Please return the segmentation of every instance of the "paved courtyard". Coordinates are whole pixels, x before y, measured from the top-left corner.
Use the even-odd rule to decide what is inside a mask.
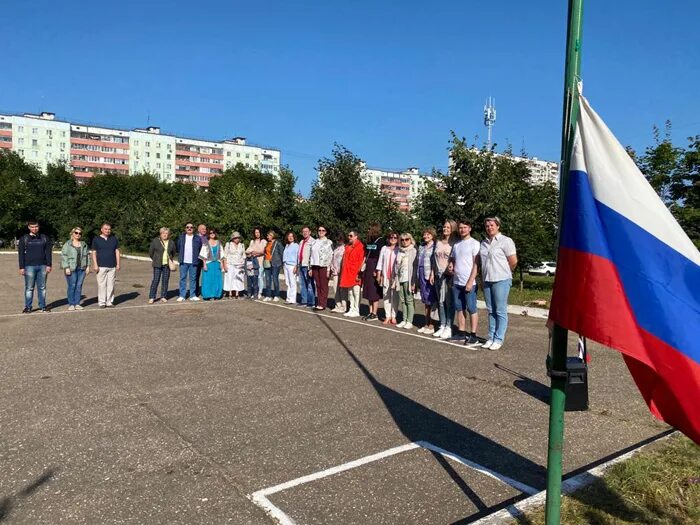
[[[82,312],[66,311],[64,278],[58,272],[51,275],[48,284],[53,313],[22,315],[22,282],[16,270],[16,256],[0,255],[0,275],[0,521],[7,523],[123,523],[346,524],[469,523],[545,487],[548,411],[546,373],[547,331],[543,320],[512,316],[505,348],[496,352],[470,349],[402,330],[274,303],[229,300],[146,305],[150,273],[149,263],[126,260],[116,282],[117,308],[97,309],[95,276],[89,275],[84,290],[88,307]],[[566,414],[565,472],[572,473],[668,429],[650,416],[618,353],[591,344],[590,411]]]

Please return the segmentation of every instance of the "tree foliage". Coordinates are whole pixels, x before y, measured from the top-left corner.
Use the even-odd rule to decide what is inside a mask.
[[[557,217],[557,190],[553,184],[532,185],[529,181],[530,174],[525,163],[516,161],[511,154],[497,155],[491,150],[484,149],[478,150],[453,134],[450,149],[451,167],[447,174],[433,172],[433,181],[426,184],[417,204],[416,213],[419,222],[438,227],[447,219],[467,219],[473,222],[475,236],[483,236],[483,222],[486,217],[496,216],[501,217],[503,233],[513,238],[518,250],[519,264],[521,268],[554,258]]]

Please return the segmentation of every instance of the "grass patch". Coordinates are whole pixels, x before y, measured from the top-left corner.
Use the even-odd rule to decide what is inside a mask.
[[[532,276],[525,273],[523,276],[522,291],[520,290],[521,286],[520,278],[518,274],[514,274],[513,283],[509,297],[509,304],[514,305],[525,305],[533,301],[538,301],[542,300],[546,301],[545,309],[550,306],[554,281],[554,277],[540,276]]]
[[[598,524],[603,525],[652,524],[695,525],[700,523],[700,448],[686,437],[675,435],[668,439],[652,446],[622,463],[616,464],[607,471],[604,477],[585,488],[562,499],[561,523],[568,525]],[[509,523],[528,525],[544,524],[544,509],[522,516]]]

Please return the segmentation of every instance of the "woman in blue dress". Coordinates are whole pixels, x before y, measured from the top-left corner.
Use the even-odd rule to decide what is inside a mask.
[[[217,233],[214,229],[210,229],[208,233],[208,242],[203,245],[200,252],[199,257],[203,262],[201,289],[202,296],[205,300],[210,299],[218,300],[222,297],[223,289],[223,273],[226,269],[221,244],[218,239]]]

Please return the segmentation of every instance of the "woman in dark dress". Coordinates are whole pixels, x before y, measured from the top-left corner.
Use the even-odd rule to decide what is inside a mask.
[[[379,305],[379,301],[382,297],[382,288],[375,278],[375,272],[381,249],[384,245],[386,241],[382,235],[381,226],[377,223],[372,223],[369,228],[367,234],[365,248],[366,253],[365,266],[363,277],[363,297],[369,302],[369,314],[362,318],[370,322],[378,319],[377,314]]]

